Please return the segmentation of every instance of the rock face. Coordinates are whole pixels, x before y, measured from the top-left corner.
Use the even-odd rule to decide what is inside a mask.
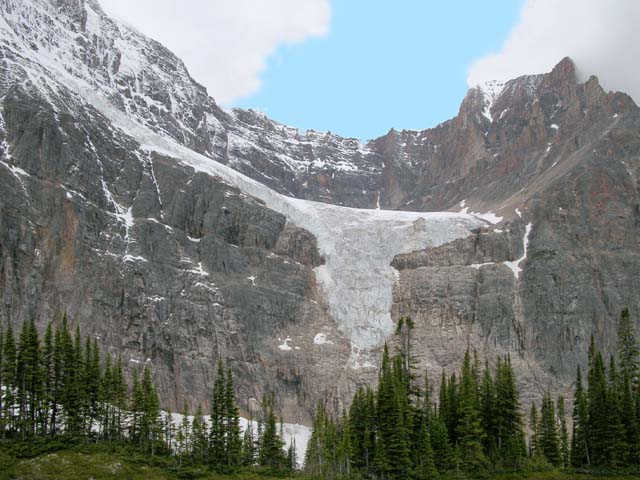
[[[579,83],[571,60],[563,60],[549,73],[489,84],[469,90],[456,117],[430,130],[394,132],[367,142],[284,126],[254,111],[220,109],[174,55],[159,44],[106,17],[95,0],[0,0],[0,324],[35,317],[41,326],[66,311],[109,352],[122,355],[131,369],[151,361],[165,406],[207,404],[216,356],[223,355],[235,371],[243,409],[267,391],[275,392],[286,420],[308,422],[316,400],[345,401],[358,383],[375,381],[380,342],[389,337],[388,321],[410,314],[415,320],[419,359],[432,374],[457,367],[466,347],[473,347],[492,361],[497,354],[510,353],[519,373],[526,399],[537,398],[545,389],[568,389],[577,364],[585,361],[588,337],[593,333],[602,348],[611,349],[615,338],[615,320],[623,305],[640,314],[640,213],[640,112],[628,95],[604,92],[595,78]],[[494,226],[477,216],[450,212],[492,212]],[[394,212],[337,209],[338,205],[404,211]],[[451,213],[412,214],[406,211]]]

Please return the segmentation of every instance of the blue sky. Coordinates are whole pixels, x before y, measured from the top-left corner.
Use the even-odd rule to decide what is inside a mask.
[[[230,104],[234,106],[259,109],[277,121],[304,129],[329,130],[343,136],[371,139],[386,133],[390,128],[422,129],[431,127],[455,115],[467,89],[468,70],[473,61],[491,52],[498,51],[517,21],[523,4],[522,0],[449,1],[403,0],[392,2],[377,0],[332,0],[331,5],[331,18],[328,35],[291,45],[281,45],[267,61],[267,65],[261,76],[261,86],[256,93]]]

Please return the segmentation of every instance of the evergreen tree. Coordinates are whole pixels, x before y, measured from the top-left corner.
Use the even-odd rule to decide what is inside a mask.
[[[3,416],[4,420],[3,439],[8,431],[15,431],[16,427],[16,419],[12,408],[16,400],[17,374],[16,369],[17,357],[17,353],[13,329],[9,322],[5,333],[3,359],[3,373],[5,390],[3,410],[4,408]]]
[[[605,368],[603,360],[599,351],[594,353],[588,378],[588,418],[589,452],[591,463],[597,466],[605,466],[608,462],[608,445],[610,434],[609,416],[607,411],[609,399]]]
[[[529,446],[529,456],[534,457],[538,452],[539,422],[538,414],[535,402],[532,402],[529,418],[530,435]]]
[[[4,407],[3,409],[4,389],[3,390],[5,378],[4,373],[5,364],[4,366],[4,334],[3,327],[0,323],[0,433],[4,439],[5,426]]]
[[[240,465],[242,450],[242,441],[240,433],[240,427],[238,407],[235,402],[233,379],[232,369],[227,369],[225,395],[224,399],[225,401],[224,407],[225,417],[225,448],[226,464],[228,468],[233,470]]]
[[[286,466],[286,458],[284,450],[284,443],[278,433],[277,424],[273,404],[274,401],[272,397],[265,397],[263,401],[263,410],[264,426],[260,440],[258,459],[259,465],[264,467],[279,468]]]
[[[557,411],[557,417],[559,425],[559,438],[561,466],[565,467],[569,466],[570,459],[569,456],[569,444],[568,431],[566,421],[566,417],[564,397],[559,396],[556,403]]]
[[[607,435],[608,441],[606,445],[606,458],[607,464],[614,468],[620,466],[628,455],[628,446],[625,441],[624,429],[623,422],[633,421],[630,419],[623,419],[621,413],[621,405],[622,381],[618,374],[614,356],[611,355],[608,373],[609,380],[606,400],[607,406],[606,412],[607,420]]]
[[[219,468],[225,466],[227,462],[226,447],[226,420],[227,416],[226,407],[227,386],[224,365],[220,357],[217,364],[216,373],[212,395],[211,408],[211,427],[209,433],[209,459],[212,466]]]
[[[193,457],[199,462],[204,462],[207,457],[207,449],[208,445],[206,424],[204,420],[201,406],[198,405],[196,412],[192,421],[191,434],[191,448]]]
[[[180,425],[178,427],[176,436],[178,459],[180,467],[182,464],[183,457],[187,456],[191,454],[191,425],[189,421],[187,405],[185,401],[182,411],[182,417]]]
[[[459,452],[465,471],[475,475],[482,473],[487,469],[488,463],[483,451],[482,445],[484,434],[482,427],[480,413],[478,409],[479,403],[477,399],[478,388],[475,375],[473,373],[469,351],[466,351],[461,374],[458,413],[457,435]]]
[[[48,435],[50,426],[49,424],[50,420],[49,413],[54,407],[53,403],[53,392],[55,380],[54,361],[54,354],[53,331],[51,323],[49,322],[46,329],[44,339],[42,361],[43,361],[42,372],[44,385],[43,386],[43,394],[41,406],[40,417],[41,432]]]
[[[403,371],[401,358],[391,359],[386,344],[383,353],[382,366],[379,378],[376,407],[377,407],[377,424],[376,447],[374,464],[377,474],[386,478],[407,478],[410,468],[409,435],[409,425],[407,425],[407,409],[408,403],[406,381]]]
[[[640,379],[639,373],[640,352],[635,334],[635,328],[630,316],[630,312],[628,308],[624,308],[621,313],[618,325],[618,355],[621,372],[627,371],[632,385],[637,387]]]
[[[571,465],[574,467],[582,467],[589,464],[588,430],[588,423],[589,425],[587,398],[583,388],[581,372],[580,367],[577,368],[576,383],[574,397],[573,426],[571,448]]]
[[[243,434],[241,465],[247,467],[254,466],[256,462],[256,441],[253,424],[253,415],[250,410],[247,426]]]
[[[635,407],[629,372],[626,369],[623,374],[622,389],[620,404],[620,417],[619,422],[623,427],[623,438],[626,448],[625,457],[621,460],[628,465],[637,465],[640,461],[640,429],[638,413]]]
[[[554,466],[559,466],[561,462],[560,450],[554,404],[549,393],[546,393],[542,402],[540,424],[537,443],[537,446],[546,459]]]
[[[296,445],[295,438],[293,438],[288,449],[287,450],[287,467],[292,470],[295,470],[297,467],[297,460]]]
[[[480,402],[481,425],[485,435],[483,441],[484,450],[490,459],[495,462],[498,456],[498,439],[501,438],[497,414],[497,401],[494,382],[489,367],[488,363],[486,363],[482,379]],[[496,370],[500,373],[500,361]]]

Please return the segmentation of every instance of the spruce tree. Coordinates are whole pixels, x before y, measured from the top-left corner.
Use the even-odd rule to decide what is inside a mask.
[[[497,402],[495,387],[493,378],[492,378],[488,363],[486,363],[482,379],[480,402],[481,423],[485,436],[483,441],[484,449],[490,459],[495,462],[498,456],[499,442],[501,438],[499,427],[501,426],[498,421]],[[500,361],[496,370],[500,373]],[[496,377],[496,383],[500,382]]]
[[[178,428],[176,436],[177,446],[179,465],[182,465],[182,461],[185,456],[191,455],[191,425],[188,416],[188,409],[185,401],[181,415],[182,417],[181,422]]]
[[[227,416],[226,407],[226,400],[227,394],[226,390],[227,384],[224,365],[220,357],[217,364],[216,373],[212,394],[211,409],[211,427],[209,433],[209,461],[214,468],[220,468],[225,466],[227,462],[226,447],[226,440],[227,429],[226,420]]]
[[[574,395],[573,426],[571,448],[571,466],[576,467],[582,467],[589,464],[588,429],[589,424],[587,398],[586,394],[583,387],[582,378],[580,367],[577,368],[575,391]]]
[[[225,421],[225,452],[227,469],[235,470],[240,464],[242,449],[242,441],[240,431],[239,413],[235,400],[232,369],[227,369],[224,403]]]
[[[54,354],[53,331],[51,323],[49,322],[46,329],[43,344],[43,353],[42,357],[43,365],[42,372],[44,385],[43,386],[43,394],[40,417],[41,428],[42,434],[48,434],[50,430],[50,420],[49,413],[53,407],[52,403],[54,394],[53,393],[55,380],[54,363]]]
[[[297,458],[296,445],[295,438],[293,438],[287,450],[287,467],[291,470],[295,470],[297,467]]]
[[[199,462],[203,462],[206,460],[208,443],[207,438],[207,431],[206,424],[204,420],[201,406],[199,404],[193,418],[191,430],[191,444],[193,457]]]
[[[569,440],[566,419],[565,402],[563,396],[559,396],[556,403],[557,411],[557,417],[559,425],[560,458],[561,462],[561,466],[565,467],[569,466],[570,459],[569,456]]]
[[[621,313],[618,325],[618,356],[620,364],[620,369],[623,373],[627,370],[632,385],[638,387],[640,370],[640,352],[635,334],[635,328],[631,318],[630,312],[628,308],[624,308]]]
[[[526,454],[526,448],[520,410],[519,393],[516,385],[516,381],[510,357],[508,356],[497,365],[495,379],[496,401],[497,445],[501,461],[506,465],[515,468]]]
[[[605,365],[600,352],[595,352],[589,372],[588,381],[588,418],[589,452],[591,463],[597,466],[606,466],[608,462],[608,443],[611,441],[610,434],[609,416],[607,411],[609,399]]]
[[[258,457],[258,462],[260,466],[274,468],[281,468],[286,465],[286,458],[284,450],[284,443],[278,433],[278,429],[273,405],[274,401],[273,397],[265,397],[263,401],[263,411],[264,425],[260,441]]]
[[[537,441],[537,447],[551,465],[558,466],[561,464],[561,460],[560,449],[554,403],[549,393],[546,393],[543,399],[541,409],[540,426]]]
[[[256,460],[256,441],[253,423],[253,415],[250,410],[248,422],[243,434],[242,445],[242,450],[241,465],[247,467],[255,466]]]
[[[484,434],[482,427],[480,413],[478,407],[479,403],[477,398],[478,388],[474,373],[473,373],[469,351],[466,351],[461,374],[458,404],[458,416],[457,435],[459,452],[465,471],[476,476],[487,470],[488,464],[482,445]]]
[[[3,412],[4,423],[3,438],[8,431],[15,431],[16,425],[16,420],[12,406],[13,406],[16,400],[15,396],[16,392],[17,382],[16,366],[17,360],[17,351],[12,326],[9,322],[5,333],[4,344],[4,352],[3,373],[5,390]]]
[[[3,409],[4,391],[5,380],[4,371],[5,366],[4,363],[4,332],[3,327],[0,323],[0,434],[4,439],[5,426],[4,407]]]

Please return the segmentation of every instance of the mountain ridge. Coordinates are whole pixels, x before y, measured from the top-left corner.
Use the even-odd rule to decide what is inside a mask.
[[[181,61],[159,44],[105,17],[96,1],[0,0],[2,122],[0,275],[3,323],[34,315],[41,325],[65,311],[131,364],[153,361],[163,402],[173,408],[207,402],[211,368],[218,353],[229,357],[246,411],[267,391],[276,392],[285,420],[307,422],[318,399],[342,403],[359,383],[375,381],[380,341],[392,341],[390,322],[408,314],[415,319],[420,365],[432,374],[455,366],[470,344],[491,361],[498,354],[513,353],[526,403],[544,391],[569,389],[574,367],[585,358],[589,333],[596,331],[604,348],[614,340],[616,316],[623,305],[640,312],[637,272],[640,268],[638,185],[640,113],[631,99],[622,93],[605,93],[594,78],[578,84],[573,63],[565,58],[548,74],[519,77],[486,94],[479,88],[469,89],[457,116],[425,131],[393,131],[364,145],[350,139],[312,132],[304,136],[257,113],[243,110],[223,111],[189,75]]]

